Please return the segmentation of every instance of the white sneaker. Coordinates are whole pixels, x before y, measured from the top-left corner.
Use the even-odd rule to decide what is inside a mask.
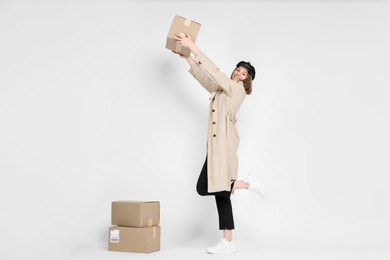
[[[230,240],[230,242],[225,239],[221,239],[220,241],[213,246],[208,248],[207,251],[208,253],[213,254],[228,254],[235,253],[236,251],[236,250],[233,239],[231,242]]]
[[[258,177],[252,172],[250,172],[246,179],[244,181],[248,182],[249,184],[249,188],[247,189],[256,193],[262,197],[264,199],[268,198],[267,197],[267,191],[262,183]]]

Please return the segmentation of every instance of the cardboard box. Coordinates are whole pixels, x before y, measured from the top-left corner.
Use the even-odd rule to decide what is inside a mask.
[[[109,239],[108,250],[111,251],[129,252],[142,253],[148,253],[158,251],[160,250],[160,227],[158,226],[141,228],[129,227],[117,226],[113,226],[109,228]]]
[[[191,52],[189,48],[183,47],[178,43],[176,42],[174,38],[175,34],[179,34],[182,33],[190,35],[194,43],[196,39],[201,25],[198,23],[176,15],[174,18],[167,36],[166,47],[167,49],[180,53],[185,56],[190,56]]]
[[[128,200],[124,201],[113,201],[111,209],[111,224],[113,225],[133,227],[146,227],[159,226],[160,214],[160,203],[157,201],[133,201]]]

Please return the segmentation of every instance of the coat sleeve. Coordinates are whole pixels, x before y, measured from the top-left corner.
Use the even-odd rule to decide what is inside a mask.
[[[218,90],[218,85],[213,78],[208,75],[197,63],[195,64],[193,64],[189,70],[189,74],[190,72],[198,82],[210,93],[211,93],[216,90]]]
[[[216,85],[216,90],[221,89],[228,95],[230,96],[232,95],[231,82],[233,81],[222,72],[219,69],[206,55],[201,52],[194,58],[196,64],[208,74],[214,81],[217,86]]]

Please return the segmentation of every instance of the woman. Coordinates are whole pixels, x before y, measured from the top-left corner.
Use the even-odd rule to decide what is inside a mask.
[[[214,246],[207,249],[208,253],[216,254],[223,253],[232,253],[236,252],[232,232],[234,228],[234,222],[231,202],[230,197],[234,190],[241,189],[247,189],[256,193],[265,199],[266,197],[266,192],[263,186],[253,173],[250,173],[246,179],[242,180],[237,180],[238,159],[236,154],[239,143],[239,137],[235,126],[236,120],[236,114],[246,95],[252,94],[252,81],[255,77],[255,68],[248,62],[242,61],[238,63],[232,73],[230,78],[223,74],[210,59],[198,49],[189,35],[182,34],[176,35],[175,40],[184,47],[189,48],[194,56],[185,57],[179,54],[182,58],[185,58],[190,66],[190,72],[211,95],[209,108],[208,131],[207,156],[198,180],[197,187],[197,192],[202,196],[211,195],[215,196],[219,218],[219,229],[223,231],[223,238]]]

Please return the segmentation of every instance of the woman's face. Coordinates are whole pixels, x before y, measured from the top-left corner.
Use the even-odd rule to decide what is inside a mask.
[[[237,81],[242,81],[246,79],[248,77],[248,73],[247,69],[241,66],[238,67],[233,71],[232,80],[236,81],[239,82]]]

